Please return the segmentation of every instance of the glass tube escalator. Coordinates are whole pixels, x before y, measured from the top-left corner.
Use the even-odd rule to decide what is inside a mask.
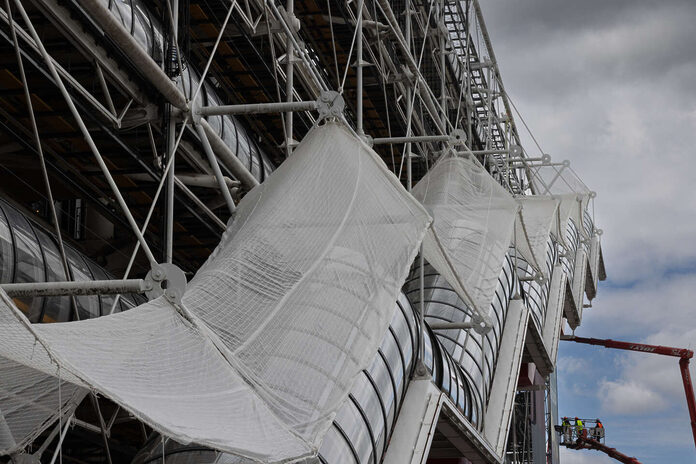
[[[434,381],[459,407],[464,415],[475,423],[480,419],[480,413],[462,369],[451,357],[428,327],[421,331],[415,311],[405,294],[401,294],[396,304],[396,310],[388,330],[369,368],[362,371],[352,388],[347,400],[337,414],[321,445],[318,457],[311,461],[329,464],[378,464],[384,455],[406,393],[407,385],[412,373],[419,340],[424,340],[424,362],[431,373]],[[165,461],[169,464],[184,464],[243,463],[248,461],[227,454],[210,451],[197,445],[184,445],[165,438],[164,447]],[[154,434],[132,463],[139,464],[162,462],[163,445],[161,435]]]
[[[0,283],[56,282],[69,280],[80,281],[111,279],[115,278],[96,263],[83,255],[69,244],[64,243],[70,276],[66,275],[55,236],[5,201],[0,199]],[[109,313],[116,295],[75,296],[75,305],[70,297],[64,296],[14,298],[15,303],[33,323],[42,322],[60,322],[97,317]],[[122,295],[114,312],[127,310],[147,300],[141,295]]]

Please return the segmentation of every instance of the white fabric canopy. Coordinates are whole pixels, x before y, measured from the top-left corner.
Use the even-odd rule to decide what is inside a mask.
[[[564,194],[553,196],[560,201],[559,202],[557,218],[555,226],[552,231],[558,241],[567,245],[566,236],[568,225],[568,220],[573,217],[574,213],[578,208],[578,195],[573,193],[569,194]]]
[[[465,302],[471,305],[482,319],[478,322],[490,322],[488,315],[497,284],[503,260],[512,240],[513,230],[518,203],[502,186],[498,184],[478,162],[449,153],[440,160],[413,189],[413,194],[426,208],[433,218],[433,225],[423,242],[423,255],[448,282]]]
[[[61,380],[59,385],[59,380],[55,377],[5,358],[0,357],[0,455],[10,454],[22,449],[31,442],[53,423],[57,421],[61,412],[65,415],[70,413],[80,402],[87,391],[74,385]]]
[[[545,270],[546,254],[549,236],[552,227],[557,218],[557,211],[560,201],[548,196],[519,196],[516,199],[521,208],[517,215],[515,226],[515,246],[525,260],[534,267],[536,271],[543,274]]]
[[[568,215],[573,221],[577,227],[579,234],[584,237],[588,238],[583,226],[584,213],[587,208],[590,199],[594,194],[582,181],[572,169],[568,166],[542,166],[531,169],[532,175],[531,181],[538,193],[558,196],[561,198],[569,198],[574,194],[576,197],[576,203],[571,205],[562,203],[560,208],[564,214],[566,209],[569,208]],[[565,238],[565,228],[563,228],[560,235],[563,241]],[[567,226],[567,217],[564,224]]]
[[[235,219],[217,249],[188,286],[178,309],[161,298],[125,312],[87,321],[31,326],[5,293],[0,291],[0,355],[53,375],[59,365],[62,378],[95,389],[109,397],[158,430],[184,443],[196,442],[254,460],[269,462],[291,462],[314,454],[359,371],[367,367],[388,326],[399,291],[431,219],[425,210],[408,194],[375,153],[342,125],[331,123],[313,129],[284,164],[242,200]]]

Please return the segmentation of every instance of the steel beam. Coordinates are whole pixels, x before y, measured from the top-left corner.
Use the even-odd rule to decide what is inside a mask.
[[[229,115],[238,114],[255,114],[298,111],[311,111],[317,109],[317,101],[291,101],[289,102],[280,102],[252,104],[229,105],[211,106],[201,107],[197,112],[203,116]]]
[[[152,283],[142,279],[124,279],[122,280],[71,281],[59,282],[43,282],[21,283],[2,284],[0,287],[11,297],[32,297],[51,296],[74,295],[109,295],[127,293],[143,293],[152,289]]]
[[[249,171],[228,145],[220,138],[212,127],[208,123],[205,119],[201,119],[198,124],[203,127],[208,138],[209,143],[214,151],[223,163],[240,182],[249,190],[260,183]]]
[[[386,144],[418,143],[423,142],[446,142],[451,140],[451,135],[435,135],[431,136],[413,136],[393,137],[377,138],[373,139],[373,145]]]
[[[428,322],[428,325],[431,329],[436,330],[459,329],[471,329],[477,327],[476,323],[470,322]]]
[[[232,215],[236,212],[236,208],[229,189],[226,184],[225,179],[220,169],[217,158],[216,158],[207,136],[204,128],[200,125],[196,125],[196,129],[200,138],[205,152],[208,157],[208,160],[215,175],[220,190],[224,198],[230,213]]]
[[[116,18],[104,5],[100,0],[79,0],[85,10],[103,29],[108,36],[133,63],[134,67],[165,97],[168,102],[180,109],[186,109],[187,103],[184,96],[174,83],[137,42]]]

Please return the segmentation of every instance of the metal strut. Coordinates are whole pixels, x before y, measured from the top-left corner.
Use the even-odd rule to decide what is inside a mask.
[[[567,447],[573,449],[588,449],[600,451],[606,454],[610,457],[625,464],[642,464],[634,457],[630,457],[618,451],[614,448],[609,447],[595,440],[582,437],[579,437],[574,445],[564,445]]]

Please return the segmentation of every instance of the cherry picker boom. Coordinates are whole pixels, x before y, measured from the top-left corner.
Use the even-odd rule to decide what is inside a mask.
[[[628,456],[595,440],[579,436],[574,445],[566,444],[567,447],[573,449],[589,449],[601,451],[610,457],[625,464],[642,464],[636,458]]]
[[[585,344],[604,346],[606,348],[643,352],[668,356],[678,357],[685,394],[689,413],[692,432],[695,446],[696,446],[696,400],[689,370],[689,363],[694,354],[692,350],[687,349],[619,341],[608,339],[602,339],[578,337],[574,336],[562,336],[561,339]]]

